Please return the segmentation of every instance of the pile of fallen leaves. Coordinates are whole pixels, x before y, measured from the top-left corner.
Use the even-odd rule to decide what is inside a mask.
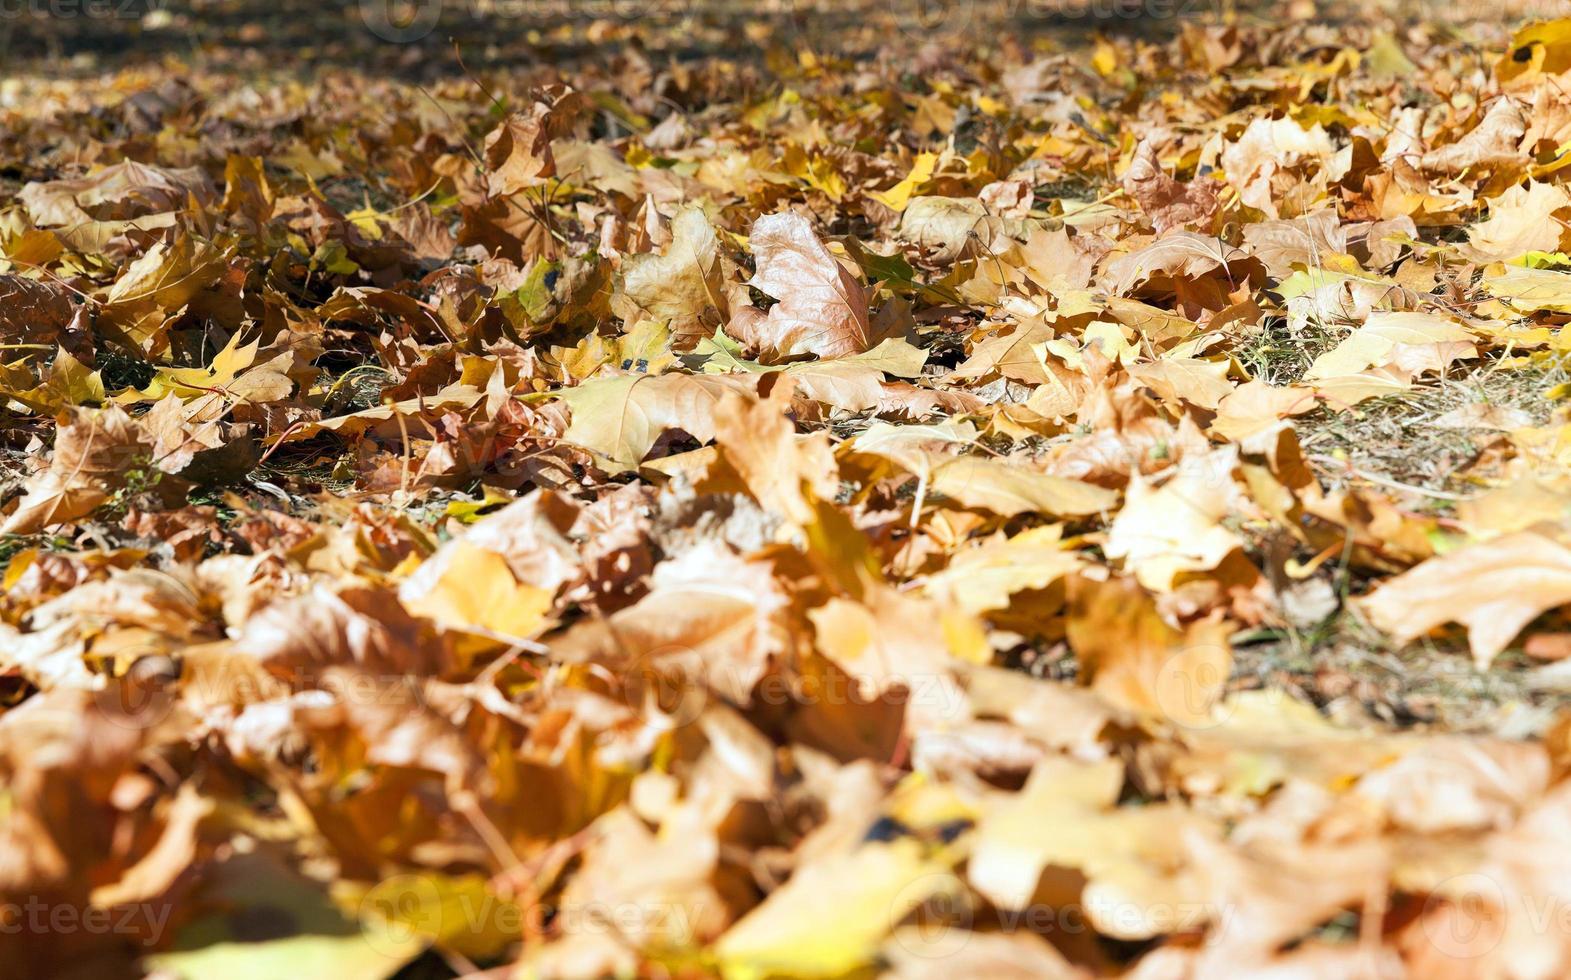
[[[897,31],[853,57],[801,19],[733,24],[747,50],[684,56],[633,18],[562,24],[593,56],[405,83],[382,73],[197,58],[0,80],[0,957],[22,976],[646,977],[1562,977],[1571,973],[1571,721],[1556,696],[1571,684],[1571,387],[1571,21],[1448,28],[1365,13],[1337,24],[1179,18],[1165,37]],[[1412,650],[1523,682],[1482,731],[1391,722],[1345,673],[1287,685],[1253,651],[1269,645],[1368,650],[1401,670]]]

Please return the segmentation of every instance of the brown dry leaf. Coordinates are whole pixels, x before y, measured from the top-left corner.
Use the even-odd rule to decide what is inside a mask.
[[[1283,420],[1312,411],[1316,405],[1315,391],[1297,386],[1274,387],[1261,380],[1253,380],[1239,387],[1219,401],[1216,417],[1212,424],[1212,432],[1226,439],[1242,443],[1278,429]]]
[[[1052,328],[1042,320],[1032,320],[1019,325],[1010,333],[988,337],[976,345],[967,361],[951,372],[950,377],[957,380],[979,379],[995,373],[1007,378],[1033,384],[1044,384],[1055,380],[1050,368],[1034,349],[1054,336]]]
[[[1032,185],[1026,180],[1005,180],[991,182],[978,193],[978,199],[993,213],[1007,219],[1019,220],[1028,217],[1034,200]]]
[[[348,733],[363,746],[365,761],[374,765],[441,773],[449,787],[474,788],[485,769],[484,762],[473,743],[464,738],[462,729],[441,714],[441,701],[432,699],[433,692],[395,676],[358,667],[336,666],[324,669],[321,680],[322,689],[334,693],[331,702],[320,701],[303,706],[298,714],[301,729],[324,742],[336,742]]]
[[[919,924],[898,929],[882,951],[891,965],[888,976],[897,980],[940,980],[957,975],[988,977],[994,980],[1074,980],[1084,975],[1046,940],[1028,932],[978,933],[961,938],[947,928],[932,928]]]
[[[957,661],[950,648],[964,644],[965,624],[932,602],[880,586],[871,589],[858,601],[836,598],[808,614],[817,632],[818,650],[849,675],[864,699],[883,699],[896,690],[902,691],[907,728],[937,727],[969,716],[968,704],[956,678]]]
[[[1423,833],[1475,832],[1504,829],[1516,824],[1527,801],[1541,798],[1550,786],[1550,759],[1541,746],[1500,740],[1437,737],[1414,745],[1395,762],[1364,774],[1353,791],[1360,799],[1379,802],[1392,826]]]
[[[1026,272],[1037,285],[1054,293],[1084,289],[1089,285],[1100,251],[1095,243],[1088,246],[1084,237],[1071,239],[1064,227],[1051,231],[1041,228],[1033,228],[1020,251]]]
[[[577,545],[568,535],[582,513],[574,501],[552,491],[538,490],[485,517],[471,528],[461,540],[472,546],[493,552],[502,557],[518,581],[555,594],[582,575],[582,561]]]
[[[837,409],[852,412],[874,410],[885,416],[919,417],[943,410],[962,410],[971,403],[964,392],[938,391],[884,380],[885,374],[919,375],[924,352],[899,340],[889,339],[865,354],[829,361],[809,361],[790,365],[786,371],[803,395]],[[892,356],[880,355],[887,349]]]
[[[1128,369],[1130,376],[1150,387],[1167,401],[1183,401],[1200,408],[1217,410],[1223,400],[1238,390],[1226,379],[1231,365],[1226,361],[1207,361],[1196,358],[1180,358],[1164,357],[1149,363],[1131,365]]]
[[[83,17],[0,19],[0,693],[0,973],[33,976],[587,976],[1208,978],[1566,976],[1571,718],[1563,709],[1571,602],[1571,436],[1562,363],[1571,344],[1571,19],[1518,25],[1522,5],[1247,4],[1227,16],[1139,17],[1136,30],[983,0],[923,21],[902,3],[706,5],[701,16],[565,17],[488,3],[400,12],[235,0],[155,9],[134,24]]]
[[[102,309],[102,316],[121,331],[131,342],[144,349],[154,348],[162,344],[166,319],[190,302],[195,295],[218,279],[225,265],[223,254],[213,246],[183,233],[171,241],[161,241],[129,266],[109,290]]]
[[[1082,680],[1109,702],[1158,724],[1182,727],[1209,725],[1229,677],[1232,660],[1228,639],[1232,627],[1218,616],[1179,629],[1164,621],[1147,594],[1130,580],[1094,581],[1083,578],[1074,581],[1068,624],[1068,640],[1082,666]]]
[[[241,214],[259,226],[269,220],[273,216],[276,194],[266,176],[264,161],[257,157],[235,156],[228,157],[225,167],[225,192],[220,206],[225,212]]]
[[[926,859],[916,841],[870,842],[846,854],[808,864],[721,937],[713,950],[728,975],[759,976],[835,977],[868,960],[884,940],[905,917],[933,896],[954,893],[960,882],[946,869]]]
[[[1231,847],[1211,835],[1189,832],[1182,837],[1187,858],[1204,882],[1205,908],[1235,910],[1233,915],[1219,921],[1195,967],[1198,974],[1207,975],[1242,967],[1241,975],[1264,969],[1283,944],[1295,940],[1346,908],[1372,905],[1385,889],[1389,872],[1387,851],[1374,841],[1340,842],[1329,847],[1301,841],[1287,851],[1267,843]]]
[[[799,527],[811,523],[817,514],[817,500],[831,499],[837,488],[834,459],[823,433],[799,437],[789,415],[792,403],[793,383],[790,375],[784,375],[773,385],[767,398],[758,401],[735,391],[724,395],[715,411],[715,437],[720,459],[736,471],[752,497],[768,512],[778,514]],[[711,481],[717,475],[711,467]]]
[[[1092,691],[1045,680],[1024,683],[1017,672],[997,667],[976,667],[965,671],[966,691],[977,718],[1002,718],[1024,735],[1043,746],[1070,753],[1076,757],[1089,760],[1104,757],[1109,747],[1102,739],[1110,723],[1127,723],[1129,717]]]
[[[1077,516],[1100,513],[1111,509],[1117,498],[1116,492],[1083,481],[1051,475],[1005,461],[973,456],[948,460],[932,468],[931,490],[964,506],[984,510],[1007,517],[1025,513],[1036,513],[1059,517]]]
[[[625,911],[615,927],[617,935],[636,949],[658,952],[713,940],[729,922],[726,904],[712,883],[719,857],[719,844],[711,829],[702,825],[695,807],[671,814],[659,835],[651,832],[640,819],[624,809],[617,809],[596,822],[582,871],[574,876],[563,896],[567,907]],[[588,915],[564,923],[567,934],[597,935],[606,924]]]
[[[58,429],[49,468],[27,482],[27,492],[0,527],[0,533],[15,534],[34,533],[52,525],[66,523],[88,516],[120,487],[128,474],[153,464],[153,446],[140,425],[117,406],[102,410],[81,410],[74,413],[69,422]]]
[[[0,275],[0,339],[9,342],[26,339],[28,343],[52,344],[72,320],[76,310],[71,293],[61,286],[16,275]],[[12,359],[8,353],[0,356],[4,360]]]
[[[1023,591],[1044,589],[1082,568],[1083,558],[1064,543],[1062,527],[1048,526],[1023,531],[1007,539],[993,538],[976,547],[955,554],[945,568],[924,580],[924,590],[930,595],[953,603],[970,613],[977,614],[1007,608],[1015,594]]]
[[[217,195],[206,173],[196,168],[166,168],[125,160],[84,177],[26,184],[16,196],[38,225],[52,229],[60,239],[73,247],[90,251],[105,248],[113,239],[128,232],[154,232],[175,226],[182,211],[212,206]]]
[[[137,770],[158,757],[159,748],[169,744],[169,728],[148,715],[115,709],[113,700],[66,689],[37,695],[0,719],[0,765],[13,802],[0,828],[0,844],[8,858],[0,866],[0,892],[11,902],[35,901],[90,909],[94,887],[119,879],[158,846],[170,813],[159,790],[140,778]],[[0,941],[0,951],[25,971],[55,972],[58,965],[90,957],[114,964],[114,941],[79,930],[40,929],[31,937],[9,932]],[[146,918],[126,925],[132,936],[147,937],[154,925]],[[147,904],[150,915],[165,918],[168,906],[161,895]],[[170,829],[172,851],[183,833],[178,823]],[[144,820],[126,811],[145,806]],[[131,970],[129,956],[121,960]]]
[[[1131,295],[1138,287],[1156,282],[1184,282],[1222,271],[1227,272],[1235,285],[1238,278],[1248,280],[1247,263],[1255,261],[1248,254],[1213,238],[1186,231],[1172,231],[1145,247],[1113,258],[1104,265],[1101,278],[1110,293],[1123,296]],[[1239,274],[1234,278],[1231,267],[1244,262]]]
[[[410,613],[428,618],[445,628],[479,633],[512,642],[532,637],[540,630],[555,599],[553,592],[517,580],[502,555],[462,539],[438,551],[399,586],[399,600]]]
[[[1437,356],[1435,352],[1443,352],[1447,364],[1451,358],[1477,357],[1474,336],[1453,319],[1432,313],[1377,311],[1333,349],[1317,357],[1305,374],[1305,380],[1312,383],[1354,375],[1371,368],[1394,366],[1400,368],[1423,363],[1419,355]]]
[[[493,197],[506,198],[541,185],[556,172],[546,121],[550,107],[543,103],[535,103],[528,112],[512,112],[486,136],[484,147],[487,170],[487,189]]]
[[[1480,861],[1465,864],[1435,885],[1404,951],[1411,970],[1432,970],[1439,976],[1462,975],[1453,964],[1465,961],[1468,973],[1528,976],[1557,974],[1571,965],[1571,937],[1562,925],[1544,926],[1541,913],[1560,919],[1571,905],[1562,883],[1567,870],[1563,854],[1553,843],[1563,828],[1571,798],[1562,786],[1544,796],[1512,829],[1489,840]]]
[[[705,543],[659,565],[651,579],[649,593],[636,604],[600,620],[580,624],[558,641],[553,650],[568,661],[589,660],[605,663],[629,678],[645,681],[674,676],[684,683],[700,682],[734,703],[746,705],[773,657],[786,651],[789,635],[783,617],[787,602],[767,564],[740,558],[719,545]]]
[[[153,445],[153,463],[161,471],[172,474],[180,473],[192,464],[200,454],[219,449],[226,444],[226,426],[216,421],[200,421],[205,417],[210,418],[213,413],[208,405],[183,403],[177,395],[169,394],[137,420]]]
[[[1230,143],[1221,156],[1222,168],[1243,202],[1273,218],[1279,218],[1278,201],[1289,171],[1302,166],[1328,162],[1333,154],[1331,140],[1319,122],[1306,129],[1293,119],[1256,119],[1249,124],[1237,141]]]
[[[1089,924],[1100,934],[1134,941],[1205,926],[1210,913],[1199,901],[1196,879],[1179,844],[1190,834],[1205,835],[1206,821],[1174,805],[1157,803],[1135,809],[1114,806],[1124,782],[1124,765],[1114,759],[1088,764],[1051,756],[1038,764],[1020,793],[1000,796],[981,819],[967,870],[968,880],[988,900],[1005,909],[1066,905],[1082,908]]]
[[[988,255],[1007,244],[1008,238],[1005,222],[989,212],[984,201],[977,199],[942,197],[915,197],[910,200],[903,212],[900,225],[900,237],[921,247],[933,262],[941,265],[951,263],[970,251]]]
[[[1123,178],[1122,186],[1139,204],[1142,210],[1149,216],[1158,235],[1165,234],[1169,229],[1209,224],[1220,205],[1214,193],[1199,184],[1185,184],[1174,179],[1165,172],[1153,146],[1145,139],[1135,149],[1134,157]]]
[[[361,586],[333,589],[319,583],[306,594],[276,600],[249,617],[235,642],[235,649],[280,678],[314,677],[331,668],[351,666],[387,676],[408,673],[427,676],[439,673],[445,657],[441,648],[415,620],[405,613],[392,592]]]

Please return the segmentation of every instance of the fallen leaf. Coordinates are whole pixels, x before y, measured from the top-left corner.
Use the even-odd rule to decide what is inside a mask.
[[[841,357],[867,351],[874,343],[868,312],[867,290],[830,254],[804,218],[789,212],[762,216],[754,224],[749,238],[758,269],[748,284],[779,301],[764,315],[756,313],[739,324],[740,338],[779,357],[810,353],[826,358]]]
[[[1453,621],[1466,626],[1475,663],[1484,670],[1536,616],[1571,601],[1571,550],[1554,540],[1529,531],[1490,539],[1430,560],[1382,584],[1361,604],[1374,624],[1404,644],[1443,624]]]

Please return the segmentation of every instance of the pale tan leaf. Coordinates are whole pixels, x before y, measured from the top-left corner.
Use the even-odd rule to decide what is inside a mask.
[[[1571,548],[1541,534],[1525,531],[1489,540],[1434,558],[1382,584],[1360,604],[1375,625],[1404,644],[1447,622],[1464,624],[1475,661],[1482,670],[1539,614],[1571,602]]]
[[[964,506],[977,508],[1004,516],[1032,513],[1060,517],[1094,514],[1110,509],[1118,497],[1114,491],[1078,480],[1050,475],[1004,461],[972,456],[957,458],[940,465],[933,470],[932,491],[952,499]]]
[[[781,356],[810,353],[827,358],[847,356],[869,350],[874,344],[868,313],[869,292],[825,247],[804,217],[790,212],[761,216],[752,227],[750,242],[757,268],[749,284],[778,301],[764,317],[753,319],[746,338],[752,345]]]

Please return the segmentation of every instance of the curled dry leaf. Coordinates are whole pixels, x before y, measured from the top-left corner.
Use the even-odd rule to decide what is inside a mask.
[[[944,197],[918,197],[912,199],[904,209],[900,226],[900,237],[921,247],[933,262],[941,265],[953,262],[967,254],[974,253],[989,255],[1006,244],[1008,237],[1005,222],[995,214],[990,214],[984,200]]]
[[[787,650],[788,635],[783,614],[788,600],[775,583],[766,564],[739,558],[716,544],[695,548],[657,568],[648,594],[636,604],[599,621],[581,623],[560,642],[561,655],[571,661],[609,661],[634,681],[646,683],[670,676],[681,682],[702,684],[734,703],[746,704],[773,657]]]
[[[1289,171],[1302,166],[1327,162],[1334,152],[1329,136],[1318,122],[1306,129],[1292,118],[1270,120],[1257,118],[1251,122],[1238,139],[1227,146],[1221,157],[1222,169],[1243,202],[1273,218],[1279,217],[1278,197]]]
[[[180,212],[212,206],[217,195],[207,174],[198,168],[167,168],[126,160],[80,178],[27,183],[16,196],[37,225],[48,228],[73,247],[88,249],[104,249],[113,239],[131,232],[155,232],[176,226]]]

